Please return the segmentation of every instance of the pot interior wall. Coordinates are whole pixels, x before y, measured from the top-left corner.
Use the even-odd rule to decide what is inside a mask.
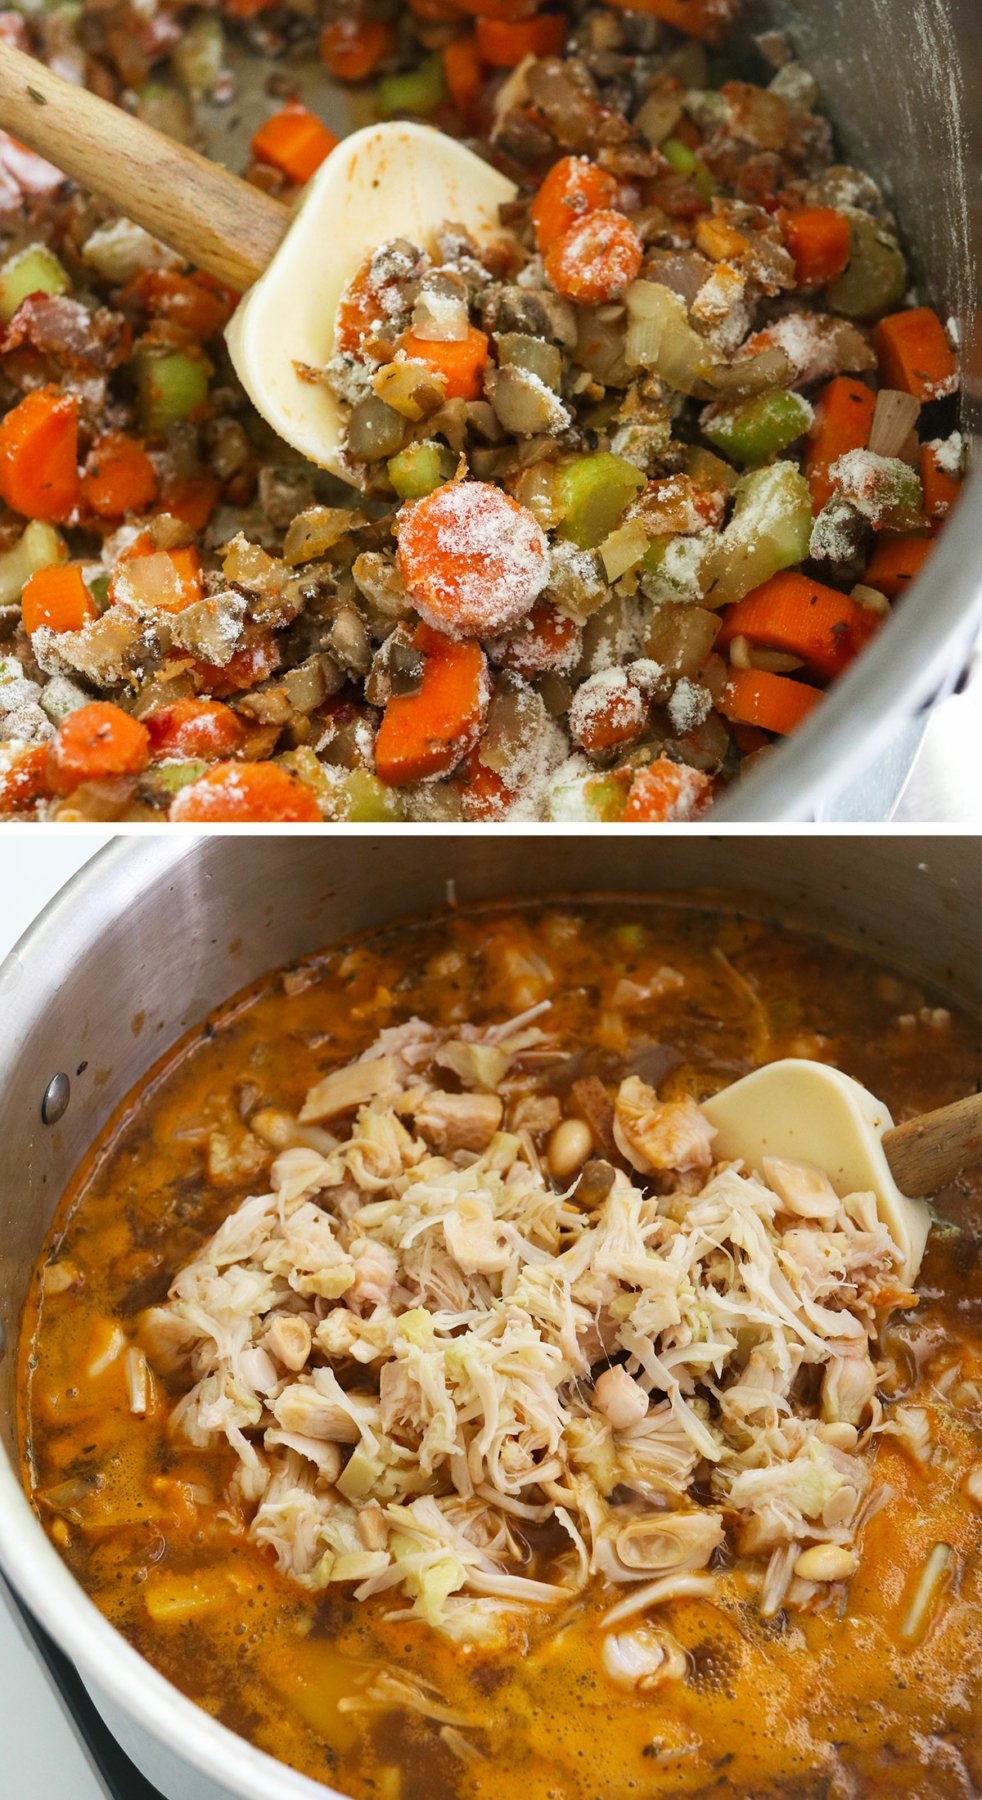
[[[0,1318],[7,1346],[0,1360],[0,1428],[12,1452],[16,1329],[26,1287],[44,1231],[72,1171],[114,1108],[171,1044],[224,1000],[265,971],[398,917],[432,913],[453,897],[460,906],[486,899],[598,890],[645,893],[702,890],[846,939],[972,1005],[978,994],[978,911],[982,848],[970,839],[858,839],[558,838],[536,857],[530,839],[392,835],[374,837],[212,838],[184,842],[130,839],[110,848],[60,896],[0,976],[0,1014],[5,1021],[0,1070]],[[44,1126],[39,1109],[48,1081],[61,1070],[72,1080],[72,1098],[60,1123]]]

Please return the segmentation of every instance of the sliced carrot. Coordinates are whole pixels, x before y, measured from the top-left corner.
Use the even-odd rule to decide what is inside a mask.
[[[143,270],[127,284],[120,297],[121,303],[135,302],[152,314],[182,326],[198,340],[207,340],[226,324],[235,304],[235,297],[226,289],[201,274],[187,275],[167,270]]]
[[[414,633],[413,644],[425,657],[421,687],[417,694],[389,699],[375,743],[375,770],[379,778],[388,785],[403,785],[448,771],[472,748],[480,733],[488,699],[487,669],[483,653],[475,643],[457,643],[422,623]]]
[[[702,811],[710,798],[713,781],[704,772],[661,757],[634,776],[623,815],[624,822],[651,823],[690,819]]]
[[[619,195],[619,186],[614,177],[583,156],[568,156],[560,159],[547,174],[533,200],[531,214],[538,249],[544,253],[584,216],[605,208],[610,208]]]
[[[712,44],[720,43],[733,21],[736,13],[736,0],[607,0],[607,3],[621,9],[653,16],[682,31]]]
[[[78,468],[78,403],[76,397],[50,386],[31,392],[7,413],[0,424],[0,496],[13,510],[28,518],[62,522],[70,518],[79,503],[81,483]]]
[[[120,432],[109,432],[97,439],[91,448],[82,482],[82,501],[91,513],[106,519],[120,519],[130,513],[142,512],[154,502],[157,492],[157,477],[153,463],[140,442]]]
[[[93,702],[68,714],[47,747],[47,775],[51,792],[64,795],[71,792],[82,783],[120,775],[138,774],[148,764],[150,739],[146,727],[116,705],[106,702]]]
[[[810,673],[829,678],[839,674],[880,627],[881,617],[869,608],[861,607],[848,596],[793,571],[783,571],[750,592],[727,610],[715,647],[725,649],[739,635],[754,645],[783,651],[801,658]]]
[[[331,75],[339,81],[355,83],[365,80],[373,74],[378,65],[393,47],[395,39],[392,27],[387,21],[363,21],[341,17],[326,24],[321,34],[320,45],[321,57]]]
[[[514,21],[528,18],[538,11],[542,0],[456,0],[456,11],[479,17],[502,21]]]
[[[569,22],[562,14],[542,14],[525,20],[514,21],[498,20],[484,16],[478,18],[476,27],[478,48],[484,62],[494,68],[513,69],[527,57],[544,57],[562,54]]]
[[[546,274],[556,291],[584,304],[596,304],[616,300],[638,276],[643,258],[643,242],[629,220],[621,212],[598,209],[575,223],[547,251],[545,259]]]
[[[785,244],[795,261],[797,286],[806,288],[823,286],[835,280],[844,270],[851,255],[851,235],[849,223],[845,216],[834,208],[822,207],[808,207],[780,215]]]
[[[459,340],[432,341],[423,339],[408,331],[400,338],[400,347],[410,360],[420,362],[446,381],[446,399],[476,400],[482,395],[482,373],[488,358],[488,336],[474,327],[468,327],[466,338]]]
[[[482,84],[483,68],[476,35],[470,32],[453,39],[444,48],[442,54],[444,76],[449,94],[457,110],[466,118],[470,115]]]
[[[203,597],[203,584],[200,559],[195,547],[188,547],[126,555],[117,562],[110,577],[109,596],[111,603],[131,602],[139,609],[149,607],[167,613],[178,613]]]
[[[42,569],[31,576],[23,589],[21,600],[21,610],[24,629],[31,635],[43,625],[56,632],[78,631],[99,613],[84,581],[78,564],[59,564]]]
[[[215,697],[230,696],[250,689],[269,677],[280,666],[281,654],[276,638],[269,636],[252,645],[236,651],[225,665],[211,664],[199,660],[192,665],[194,676],[202,691],[206,691]]]
[[[958,498],[961,484],[961,474],[954,474],[939,465],[937,452],[930,443],[920,446],[920,464],[924,509],[928,518],[936,520],[945,517]]]
[[[398,562],[410,599],[428,623],[452,636],[490,637],[511,628],[528,612],[548,579],[548,551],[544,533],[531,513],[498,488],[480,481],[445,484],[418,502],[402,507],[397,519]]]
[[[385,329],[387,322],[378,288],[371,276],[371,260],[369,257],[342,290],[335,318],[334,333],[334,347],[337,352],[359,352],[374,334]]]
[[[582,643],[582,628],[573,620],[559,613],[551,603],[541,599],[506,641],[491,647],[492,656],[500,666],[529,677],[546,672],[568,670],[578,661]]]
[[[290,102],[258,129],[251,141],[252,154],[257,160],[269,163],[281,170],[292,181],[299,184],[308,181],[338,143],[338,138],[313,114],[298,102]]]
[[[210,519],[221,492],[221,485],[217,477],[206,471],[200,471],[195,476],[175,478],[167,483],[161,497],[161,509],[180,519],[195,533],[204,530]]]
[[[48,745],[43,744],[30,747],[16,757],[0,775],[0,814],[23,811],[50,793],[47,770],[48,760]]]
[[[802,723],[822,697],[820,690],[768,671],[749,669],[731,671],[717,702],[718,711],[735,723],[750,725],[781,735],[789,733]]]
[[[938,315],[931,308],[919,307],[889,315],[879,321],[873,331],[872,340],[878,359],[882,385],[911,394],[924,403],[955,392],[958,383],[957,364]]]
[[[920,571],[933,548],[933,539],[925,536],[903,535],[891,537],[881,536],[877,541],[863,575],[863,583],[894,599],[901,594]]]
[[[875,395],[861,382],[849,376],[836,376],[825,385],[817,400],[814,420],[806,442],[804,466],[809,482],[815,512],[821,511],[833,492],[829,473],[833,464],[849,451],[865,448],[869,437],[875,405]]]
[[[231,757],[241,749],[246,737],[245,727],[232,709],[220,702],[194,699],[182,699],[157,708],[145,717],[154,759],[170,757],[221,760]]]
[[[570,720],[571,733],[577,743],[590,754],[599,754],[634,741],[642,735],[648,720],[648,702],[638,688],[618,672],[618,678],[590,696],[589,705],[575,710]]]
[[[479,753],[480,745],[475,745],[464,761],[458,778],[463,814],[466,822],[488,822],[503,819],[515,797],[516,790],[507,783],[500,774],[481,760]]]
[[[321,812],[311,789],[274,762],[246,763],[225,761],[216,763],[194,782],[181,789],[171,805],[168,817],[177,822],[315,823],[321,820]]]

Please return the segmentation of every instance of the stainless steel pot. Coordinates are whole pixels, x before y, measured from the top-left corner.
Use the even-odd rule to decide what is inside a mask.
[[[744,0],[746,35],[771,25],[785,29],[801,59],[820,82],[822,104],[835,123],[842,155],[876,175],[896,212],[913,258],[919,293],[955,323],[962,347],[964,427],[978,440],[982,426],[982,330],[979,311],[982,229],[982,5],[979,0]],[[886,629],[838,684],[817,715],[717,808],[720,820],[875,819],[890,817],[920,742],[918,717],[958,682],[982,623],[982,468],[978,468],[921,581],[913,586]],[[249,132],[268,107],[256,63],[235,62],[241,92],[235,108],[209,109],[208,127],[212,150],[235,166],[246,156]],[[332,90],[321,67],[308,59],[288,66],[299,87],[340,132],[366,121],[367,99]],[[974,684],[975,706],[982,708],[982,677]]]
[[[979,897],[982,892],[982,847],[976,839],[613,837],[580,839],[556,837],[544,855],[529,857],[529,839],[502,832],[493,836],[414,836],[131,838],[111,845],[58,895],[0,968],[0,1562],[11,1582],[82,1672],[109,1724],[134,1761],[170,1800],[324,1800],[324,1790],[255,1750],[194,1706],[145,1663],[90,1603],[42,1532],[19,1486],[15,1437],[15,1345],[28,1280],[55,1206],[77,1162],[120,1100],[179,1035],[260,973],[370,927],[444,907],[485,898],[569,892],[711,890],[729,899],[756,894],[755,907],[849,941],[912,973],[964,1004],[980,1004]],[[67,1075],[72,1089],[66,1112],[52,1126],[42,1123],[42,1100],[54,1075]]]

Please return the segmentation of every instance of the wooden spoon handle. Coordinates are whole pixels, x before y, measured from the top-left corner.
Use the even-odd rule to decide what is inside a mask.
[[[929,1196],[964,1169],[982,1163],[982,1094],[972,1094],[950,1105],[920,1116],[885,1133],[881,1142],[893,1175],[902,1192],[913,1197]]]
[[[99,196],[189,260],[241,293],[267,268],[290,220],[286,207],[204,157],[79,86],[67,82],[9,44],[0,41],[0,124],[88,191]]]

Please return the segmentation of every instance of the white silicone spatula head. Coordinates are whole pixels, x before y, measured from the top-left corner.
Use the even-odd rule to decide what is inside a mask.
[[[872,1192],[876,1196],[878,1211],[901,1252],[903,1278],[912,1282],[920,1266],[930,1222],[927,1204],[902,1194],[892,1174],[881,1140],[894,1126],[889,1110],[856,1080],[830,1066],[802,1059],[784,1059],[762,1067],[703,1102],[703,1111],[715,1128],[714,1155],[723,1160],[742,1160],[749,1169],[761,1173],[764,1158],[779,1157],[814,1165],[825,1172],[839,1197],[855,1192]]]
[[[428,126],[412,123],[391,123],[367,127],[342,141],[311,180],[289,229],[265,273],[248,289],[225,333],[235,369],[254,405],[275,431],[314,462],[349,480],[341,455],[342,411],[328,388],[299,374],[298,365],[319,370],[332,356],[336,310],[344,287],[373,251],[400,236],[428,250],[439,227],[450,220],[481,240],[499,230],[498,207],[515,196],[514,185],[463,145]]]

